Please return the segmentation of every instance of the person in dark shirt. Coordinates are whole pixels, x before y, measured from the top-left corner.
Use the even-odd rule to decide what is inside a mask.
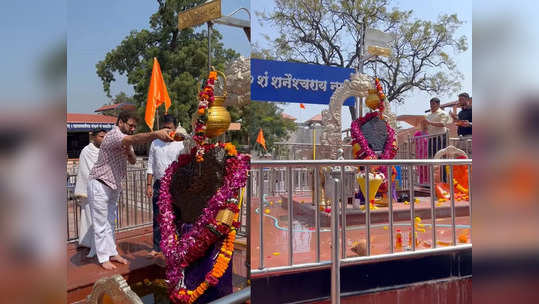
[[[454,107],[454,111],[450,113],[450,114],[455,121],[458,127],[457,132],[459,136],[472,136],[472,111],[471,98],[468,93],[462,93],[458,95],[458,105],[461,109],[457,116],[456,111],[456,106]]]

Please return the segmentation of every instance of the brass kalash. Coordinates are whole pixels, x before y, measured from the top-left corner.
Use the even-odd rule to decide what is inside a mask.
[[[213,138],[221,135],[225,133],[228,129],[231,122],[231,118],[229,113],[224,105],[226,96],[227,95],[226,88],[226,76],[221,71],[215,71],[222,76],[224,85],[223,86],[223,96],[214,96],[214,101],[212,105],[208,108],[208,117],[206,125],[206,133],[205,133],[208,138]]]
[[[196,162],[193,160],[185,166],[180,168],[173,174],[171,187],[171,191],[173,202],[177,212],[177,217],[184,223],[194,223],[206,206],[208,201],[223,184],[226,164],[225,157],[226,153],[223,148],[217,147],[205,153],[203,162]],[[206,130],[205,133],[206,137],[213,139],[224,134],[228,129],[231,122],[231,117],[224,105],[226,97],[226,77],[222,72],[216,71],[220,76],[215,83],[214,94],[220,94],[220,96],[214,96],[214,100],[211,106],[207,110]],[[231,226],[233,219],[233,214],[226,213],[221,210],[216,220]],[[184,144],[189,149],[193,147],[194,141],[190,140]],[[194,122],[200,117],[196,111],[192,118]],[[218,85],[222,83],[222,87]]]

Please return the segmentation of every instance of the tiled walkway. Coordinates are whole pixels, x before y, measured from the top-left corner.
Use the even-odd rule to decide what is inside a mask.
[[[264,267],[288,266],[288,211],[286,207],[286,200],[280,197],[268,197],[264,208],[263,229],[264,238],[263,243],[263,257]],[[314,225],[314,214],[313,219],[308,221],[303,218],[293,220],[293,264],[316,262],[316,233]],[[257,269],[260,265],[260,242],[259,238],[260,224],[259,203],[258,199],[253,199],[251,209],[251,269]],[[388,221],[379,222],[371,228],[371,254],[374,255],[386,253],[390,253]],[[346,257],[358,256],[351,249],[355,241],[366,240],[366,229],[364,225],[346,225]],[[436,218],[436,231],[438,246],[446,246],[450,244],[452,239],[451,217]],[[321,227],[320,240],[320,261],[330,261],[330,249],[331,235],[329,227]],[[415,249],[419,250],[432,247],[432,228],[430,219],[422,219],[426,232],[418,232],[419,246]],[[408,216],[408,220],[394,222],[394,231],[400,228],[403,238],[403,247],[407,246],[411,223]],[[461,216],[456,218],[457,230],[457,244],[459,235],[464,234],[469,236],[469,229],[470,220],[469,216]],[[415,205],[416,210],[427,207],[430,211],[430,198],[421,198]],[[402,203],[394,203],[394,212],[409,213],[410,206]],[[292,198],[297,204],[312,204],[309,196]],[[450,207],[449,201],[435,205],[436,209]],[[388,208],[379,207],[375,212],[380,213],[388,213]],[[467,202],[456,202],[456,206],[468,207]],[[348,210],[352,210],[352,205],[348,205]],[[321,211],[321,216],[329,216]],[[375,215],[371,214],[371,218]]]

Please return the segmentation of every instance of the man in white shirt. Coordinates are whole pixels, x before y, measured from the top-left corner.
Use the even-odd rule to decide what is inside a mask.
[[[427,129],[428,135],[439,135],[435,137],[430,137],[428,143],[428,157],[433,158],[436,153],[447,146],[447,132],[448,130],[447,125],[452,123],[453,120],[449,114],[440,108],[440,98],[435,97],[430,100],[430,105],[431,111],[425,118],[427,125]],[[442,169],[442,181],[447,182],[447,174],[445,171],[445,166]]]
[[[152,251],[147,255],[151,257],[156,256],[161,252],[160,246],[161,234],[159,228],[158,218],[159,210],[157,203],[159,198],[160,180],[164,175],[166,170],[173,161],[177,160],[179,155],[184,148],[183,142],[178,141],[170,142],[166,142],[156,139],[151,143],[148,160],[147,171],[147,197],[152,198],[153,212],[153,246]],[[175,130],[177,125],[177,119],[171,115],[165,115],[163,118],[162,127]]]
[[[98,159],[99,149],[106,134],[106,130],[100,129],[98,130],[94,130],[91,134],[91,142],[80,152],[78,171],[74,194],[78,199],[78,203],[81,207],[81,211],[78,234],[79,240],[79,245],[81,246],[90,248],[90,251],[86,257],[91,257],[95,256],[95,249],[90,206],[88,202],[87,188],[90,171]]]

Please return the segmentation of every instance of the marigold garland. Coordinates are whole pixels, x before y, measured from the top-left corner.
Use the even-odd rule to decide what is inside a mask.
[[[238,154],[230,144],[217,143],[219,144],[207,144],[193,148],[191,154],[183,154],[179,156],[178,161],[173,162],[167,169],[161,181],[159,203],[159,220],[162,239],[160,244],[167,262],[166,276],[169,284],[170,298],[173,303],[192,303],[212,285],[216,285],[228,267],[233,250],[233,244],[235,237],[235,228],[240,226],[236,218],[231,227],[216,221],[216,215],[220,210],[228,209],[237,214],[239,210],[236,199],[239,189],[245,186],[250,162],[250,155]],[[195,223],[190,231],[180,236],[176,234],[175,215],[172,208],[172,196],[170,192],[170,185],[174,172],[180,167],[188,164],[200,149],[205,152],[218,147],[224,148],[228,147],[223,185],[208,202],[207,206]],[[208,275],[205,281],[200,284],[194,291],[187,290],[181,286],[185,268],[204,255],[209,247],[221,238],[221,236],[226,236],[214,268]]]
[[[207,109],[213,104],[214,100],[214,91],[215,81],[217,78],[217,71],[210,71],[206,84],[204,88],[199,94],[199,103],[197,112],[199,116],[195,124],[195,134],[193,138],[199,147],[204,146],[206,139],[205,133],[206,129],[207,115]],[[204,149],[198,149],[196,155],[196,162],[203,162]]]

